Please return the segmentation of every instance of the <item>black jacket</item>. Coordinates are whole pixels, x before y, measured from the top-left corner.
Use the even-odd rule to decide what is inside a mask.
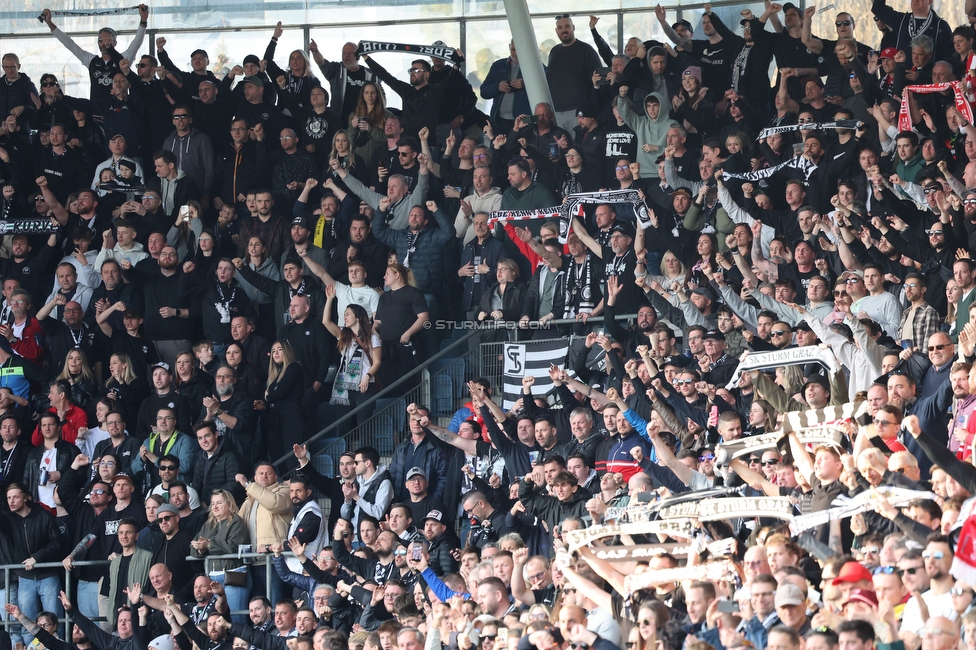
[[[453,551],[461,547],[460,541],[457,536],[453,531],[449,522],[448,529],[439,536],[429,543],[428,551],[429,555],[429,567],[439,576],[443,576],[448,573],[456,572],[459,568],[459,564],[452,554]]]
[[[57,561],[63,558],[59,558],[60,542],[56,534],[55,519],[42,506],[35,503],[28,503],[29,513],[23,517],[17,513],[9,512],[4,513],[10,524],[10,543],[9,554],[11,562],[18,563],[32,557],[37,563]],[[15,576],[36,580],[58,575],[57,569],[36,569],[32,571],[19,569],[14,571]]]
[[[216,489],[224,489],[231,493],[238,502],[243,502],[245,495],[243,487],[236,481],[235,476],[242,471],[242,462],[232,447],[222,440],[213,455],[208,460],[206,452],[201,449],[197,452],[194,463],[193,480],[192,484],[197,491],[202,503],[209,504],[209,498],[212,491]]]

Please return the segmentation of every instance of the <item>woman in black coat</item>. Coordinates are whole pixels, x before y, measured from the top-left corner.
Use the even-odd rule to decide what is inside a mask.
[[[306,439],[304,413],[302,405],[305,391],[305,377],[302,365],[296,361],[293,349],[288,341],[278,340],[273,343],[271,350],[271,358],[265,400],[267,415],[265,420],[267,432],[269,436],[269,446],[272,459],[280,458],[292,450],[293,445],[302,443]]]

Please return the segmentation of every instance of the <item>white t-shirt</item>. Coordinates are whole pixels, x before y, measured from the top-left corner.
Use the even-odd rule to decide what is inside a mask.
[[[363,354],[363,367],[361,371],[364,374],[370,372],[372,361],[372,354]],[[352,357],[353,351],[357,351],[360,347],[357,345],[350,345],[343,353],[347,365]],[[379,337],[376,333],[373,333],[370,344],[373,349],[379,349],[382,347],[382,343]],[[375,382],[375,377],[370,378],[370,383]]]
[[[373,318],[377,309],[379,300],[379,293],[371,287],[367,286],[355,288],[337,281],[335,284],[338,312],[339,325],[342,326],[343,320],[343,315],[346,308],[350,303],[355,303],[365,308],[371,319]]]
[[[38,490],[39,501],[44,504],[52,508],[56,507],[54,496],[54,491],[57,484],[49,479],[44,486],[39,485]],[[50,472],[57,471],[57,448],[45,451],[41,458],[40,465],[40,470]]]

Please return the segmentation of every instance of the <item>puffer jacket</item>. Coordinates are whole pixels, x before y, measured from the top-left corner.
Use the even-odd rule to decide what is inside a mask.
[[[259,504],[256,513],[256,539],[252,540],[259,546],[267,544],[272,544],[284,539],[288,529],[292,506],[290,498],[288,485],[278,482],[266,488],[253,481],[246,486],[247,497],[239,510],[239,514],[246,524],[250,523],[249,519],[255,502]]]
[[[452,224],[440,208],[433,213],[437,224],[436,228],[429,224],[417,235],[414,245],[416,250],[409,256],[408,266],[413,273],[417,288],[426,294],[440,293],[444,281],[443,256],[445,247],[455,238],[455,231]],[[396,230],[389,227],[386,222],[386,213],[378,211],[373,221],[373,234],[378,240],[397,251],[398,262],[404,263],[408,250],[408,238],[411,234],[408,229]]]
[[[456,572],[459,567],[459,562],[452,556],[452,551],[460,548],[460,541],[452,530],[449,527],[445,532],[430,542],[428,550],[429,556],[429,566],[437,575],[441,577],[448,573]]]
[[[230,444],[222,440],[212,458],[208,459],[206,453],[200,448],[194,459],[192,486],[198,491],[201,502],[209,505],[210,495],[214,489],[223,489],[231,493],[237,502],[244,499],[244,489],[236,480],[236,475],[242,471],[242,463]],[[209,462],[209,472],[206,471]]]
[[[394,502],[407,503],[410,499],[405,486],[406,474],[413,467],[419,467],[426,473],[428,484],[428,492],[434,499],[443,502],[446,484],[447,466],[446,460],[438,445],[431,439],[425,438],[417,452],[411,465],[406,465],[407,450],[413,444],[408,433],[408,438],[398,445],[394,451],[388,470],[393,484]]]

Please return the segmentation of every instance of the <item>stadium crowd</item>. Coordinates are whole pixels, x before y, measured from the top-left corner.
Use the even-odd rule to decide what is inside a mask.
[[[0,324],[0,564],[13,565],[0,589],[8,624],[0,645],[89,650],[285,650],[976,650],[976,373],[976,128],[972,123],[975,1],[952,27],[924,0],[902,11],[874,0],[872,26],[837,12],[834,34],[812,34],[814,8],[772,3],[729,26],[706,4],[699,28],[655,10],[668,43],[632,37],[616,54],[589,17],[592,46],[578,39],[572,16],[559,15],[546,71],[552,103],[530,104],[514,42],[477,89],[463,72],[464,54],[438,41],[439,58],[412,60],[405,81],[384,67],[404,58],[405,46],[293,50],[284,69],[274,62],[281,23],[266,46],[217,79],[204,49],[193,51],[187,69],[170,59],[161,35],[153,54],[140,55],[150,15],[142,5],[134,38],[122,52],[114,28],[103,28],[92,53],[61,31],[46,8],[40,18],[90,73],[89,97],[65,96],[54,73],[30,80],[15,53],[4,54],[0,102],[0,216],[9,228],[2,241]],[[511,405],[502,405],[502,388],[472,373],[467,400],[445,427],[412,402],[391,458],[367,444],[340,455],[334,478],[317,471],[307,439],[437,352],[455,322],[484,322],[479,340],[534,343],[572,335],[571,351],[542,377],[525,376]],[[337,433],[355,436],[364,412]]]

